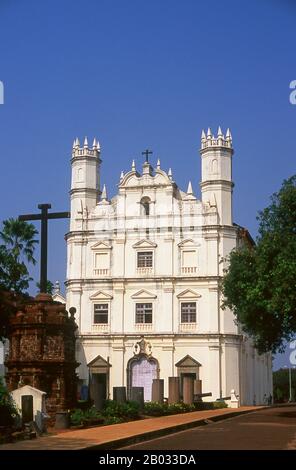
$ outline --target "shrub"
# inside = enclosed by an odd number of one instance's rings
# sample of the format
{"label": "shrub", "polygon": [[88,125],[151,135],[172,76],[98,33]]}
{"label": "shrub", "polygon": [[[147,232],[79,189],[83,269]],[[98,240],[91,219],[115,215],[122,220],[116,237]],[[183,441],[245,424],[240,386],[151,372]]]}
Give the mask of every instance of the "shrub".
{"label": "shrub", "polygon": [[125,419],[117,417],[113,416],[114,417],[110,416],[109,416],[104,419],[104,424],[107,425],[119,424],[125,421],[123,420]]}
{"label": "shrub", "polygon": [[0,376],[0,426],[9,426],[13,425],[16,418],[19,417],[19,412],[16,405],[14,401],[3,382],[3,380]]}
{"label": "shrub", "polygon": [[84,412],[80,409],[75,409],[71,411],[70,416],[70,421],[72,425],[79,425],[83,424]]}
{"label": "shrub", "polygon": [[153,416],[162,416],[166,414],[168,414],[168,406],[166,403],[152,402],[146,402],[144,405],[144,412],[146,415]]}
{"label": "shrub", "polygon": [[73,410],[72,411],[70,415],[70,420],[72,425],[83,425],[97,423],[101,421],[103,422],[103,420],[101,414],[94,408],[96,407],[92,407],[84,411],[78,408],[77,408]]}
{"label": "shrub", "polygon": [[194,405],[189,405],[182,402],[178,403],[172,404],[163,403],[163,404],[156,402],[149,402],[144,404],[144,410],[145,414],[152,416],[159,416],[175,414],[188,412],[192,411],[196,410],[195,409]]}
{"label": "shrub", "polygon": [[119,403],[115,401],[111,400],[106,400],[104,407],[102,411],[102,415],[106,417],[116,417],[126,419],[135,419],[139,417],[139,411],[140,407],[138,403],[132,401],[128,401],[125,403]]}

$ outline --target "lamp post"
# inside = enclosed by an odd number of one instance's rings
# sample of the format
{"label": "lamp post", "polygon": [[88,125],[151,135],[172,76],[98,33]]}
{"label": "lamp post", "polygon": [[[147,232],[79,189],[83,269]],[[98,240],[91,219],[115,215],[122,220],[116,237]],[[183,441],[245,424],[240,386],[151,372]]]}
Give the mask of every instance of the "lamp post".
{"label": "lamp post", "polygon": [[289,403],[292,402],[292,380],[291,367],[285,366],[283,367],[286,369],[288,369],[289,379],[289,399],[288,401]]}

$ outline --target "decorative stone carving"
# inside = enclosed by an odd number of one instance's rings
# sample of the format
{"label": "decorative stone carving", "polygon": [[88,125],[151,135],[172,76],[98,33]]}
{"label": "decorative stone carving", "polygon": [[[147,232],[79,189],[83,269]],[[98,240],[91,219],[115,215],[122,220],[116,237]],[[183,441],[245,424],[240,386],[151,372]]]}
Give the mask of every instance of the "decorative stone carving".
{"label": "decorative stone carving", "polygon": [[135,356],[136,355],[145,354],[145,355],[150,356],[152,355],[152,347],[151,343],[145,340],[144,337],[141,337],[141,339],[139,342],[135,343],[133,350]]}
{"label": "decorative stone carving", "polygon": [[5,364],[7,368],[6,380],[9,390],[15,390],[20,386],[27,385],[42,390],[46,393],[46,404],[47,412],[53,416],[57,411],[67,409],[75,406],[77,390],[77,379],[75,370],[79,364],[75,361],[75,332],[77,328],[74,317],[75,309],[69,309],[70,317],[64,305],[59,302],[54,302],[49,294],[40,294],[35,298],[24,302],[16,313],[12,314],[8,330],[8,336],[11,346],[8,357]]}

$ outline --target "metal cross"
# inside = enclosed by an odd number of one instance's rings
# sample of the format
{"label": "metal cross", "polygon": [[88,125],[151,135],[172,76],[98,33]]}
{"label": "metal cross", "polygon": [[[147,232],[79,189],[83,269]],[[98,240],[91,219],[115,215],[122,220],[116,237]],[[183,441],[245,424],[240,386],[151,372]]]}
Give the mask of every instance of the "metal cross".
{"label": "metal cross", "polygon": [[51,209],[51,204],[39,204],[38,207],[42,212],[39,214],[35,214],[19,215],[19,220],[29,221],[36,220],[41,220],[41,249],[40,272],[40,292],[45,293],[47,292],[47,254],[48,248],[47,244],[48,232],[47,233],[48,221],[49,219],[70,218],[70,213],[66,212],[48,213],[48,209]]}
{"label": "metal cross", "polygon": [[141,155],[145,155],[145,162],[148,163],[148,159],[149,155],[153,153],[153,152],[147,149],[141,153],[143,154]]}

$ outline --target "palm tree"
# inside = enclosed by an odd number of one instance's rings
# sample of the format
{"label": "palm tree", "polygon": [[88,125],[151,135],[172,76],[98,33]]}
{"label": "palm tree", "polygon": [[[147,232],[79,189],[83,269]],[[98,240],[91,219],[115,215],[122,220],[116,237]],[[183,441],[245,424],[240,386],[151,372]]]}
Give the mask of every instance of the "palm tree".
{"label": "palm tree", "polygon": [[7,250],[13,257],[16,263],[20,263],[24,259],[28,262],[35,265],[36,261],[33,255],[34,255],[35,245],[39,242],[34,238],[38,233],[34,225],[17,219],[10,218],[7,220],[3,221],[3,229],[0,233],[0,238],[4,243]]}

